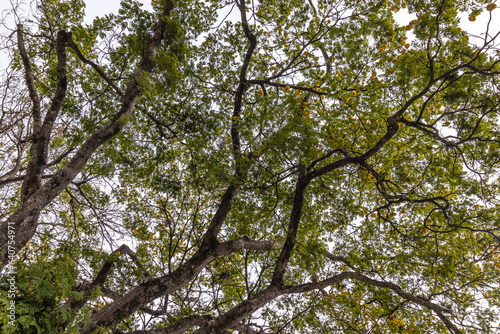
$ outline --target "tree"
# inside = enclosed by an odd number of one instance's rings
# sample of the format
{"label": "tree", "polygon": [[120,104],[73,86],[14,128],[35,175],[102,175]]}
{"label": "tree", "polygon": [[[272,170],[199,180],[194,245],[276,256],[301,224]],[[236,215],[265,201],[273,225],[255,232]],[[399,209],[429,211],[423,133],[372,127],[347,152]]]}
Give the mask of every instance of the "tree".
{"label": "tree", "polygon": [[[0,238],[2,333],[62,332],[75,333],[258,333],[489,333],[497,330],[500,303],[499,214],[499,78],[498,34],[490,24],[495,3],[442,0],[410,1],[192,1],[152,0],[153,11],[144,10],[138,1],[123,0],[119,13],[95,19],[91,25],[83,23],[83,0],[39,0],[12,7],[16,25],[3,37],[11,58],[2,80]],[[478,39],[459,28],[459,16],[467,13],[470,21],[489,19],[485,33]],[[404,7],[417,18],[403,26],[392,18]]]}

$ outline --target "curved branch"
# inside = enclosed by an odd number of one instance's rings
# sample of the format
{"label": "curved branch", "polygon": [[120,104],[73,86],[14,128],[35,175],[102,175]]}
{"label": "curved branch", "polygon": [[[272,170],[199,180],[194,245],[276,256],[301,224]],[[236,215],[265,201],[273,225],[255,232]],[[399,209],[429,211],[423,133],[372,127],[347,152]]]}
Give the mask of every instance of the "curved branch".
{"label": "curved branch", "polygon": [[212,245],[208,248],[201,248],[187,261],[172,272],[167,275],[147,280],[148,281],[142,283],[113,303],[100,310],[91,317],[91,324],[86,328],[81,330],[81,334],[90,334],[100,326],[109,327],[120,322],[143,306],[157,298],[174,292],[191,281],[211,262],[217,258],[231,253],[237,251],[245,249],[263,251],[280,249],[281,242],[271,241],[255,241],[245,237],[234,240]]}
{"label": "curved branch", "polygon": [[301,293],[325,288],[349,279],[355,280],[372,286],[391,290],[404,299],[412,302],[433,311],[441,320],[449,330],[455,334],[463,334],[443,313],[451,313],[451,311],[427,300],[413,295],[404,291],[401,287],[393,283],[375,280],[355,272],[344,272],[321,281],[291,286],[283,286],[279,288],[271,286],[254,296],[242,302],[226,313],[210,321],[207,326],[196,331],[195,334],[202,334],[221,333],[226,329],[233,328],[239,324],[241,320],[249,316],[266,304],[282,295]]}
{"label": "curved branch", "polygon": [[18,47],[25,71],[25,78],[29,93],[29,96],[33,104],[32,109],[32,113],[34,124],[33,128],[35,132],[39,131],[41,124],[41,114],[40,99],[37,91],[35,85],[35,79],[32,66],[31,65],[27,50],[26,51],[23,35],[23,26],[19,23],[17,31],[17,39]]}
{"label": "curved branch", "polygon": [[322,289],[347,279],[353,279],[372,286],[391,290],[401,297],[407,300],[415,303],[435,312],[449,330],[456,334],[463,334],[443,313],[451,313],[451,311],[420,297],[418,297],[406,292],[399,286],[393,283],[375,280],[355,272],[344,272],[319,282],[315,282],[292,286],[283,287],[282,294],[289,294],[302,293],[308,291],[319,289]]}

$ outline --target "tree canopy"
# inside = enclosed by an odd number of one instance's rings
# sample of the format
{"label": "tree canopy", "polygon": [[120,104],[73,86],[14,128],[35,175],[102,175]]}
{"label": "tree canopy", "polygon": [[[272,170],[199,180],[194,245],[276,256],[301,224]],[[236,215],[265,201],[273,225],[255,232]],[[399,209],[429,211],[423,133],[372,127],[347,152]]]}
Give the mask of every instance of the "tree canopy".
{"label": "tree canopy", "polygon": [[[492,333],[498,331],[500,299],[499,135],[500,79],[499,34],[491,23],[496,4],[478,0],[312,0],[308,1],[256,0],[152,0],[152,11],[135,0],[122,0],[120,11],[84,23],[84,0],[38,0],[14,2],[2,41],[10,59],[1,77],[0,144],[0,311],[1,333],[344,333]],[[473,36],[459,26],[463,17],[486,27],[482,35]],[[407,24],[394,18],[401,9],[416,18]]]}

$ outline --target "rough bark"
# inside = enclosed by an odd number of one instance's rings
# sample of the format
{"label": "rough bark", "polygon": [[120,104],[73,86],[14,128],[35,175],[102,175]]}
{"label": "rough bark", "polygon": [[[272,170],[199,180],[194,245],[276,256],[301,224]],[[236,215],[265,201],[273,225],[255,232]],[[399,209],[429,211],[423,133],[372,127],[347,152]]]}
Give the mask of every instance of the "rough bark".
{"label": "rough bark", "polygon": [[241,321],[252,314],[264,305],[281,296],[291,294],[303,293],[309,291],[321,289],[340,283],[346,280],[355,280],[372,286],[391,290],[404,299],[433,311],[442,321],[449,330],[456,334],[464,334],[443,314],[451,312],[450,311],[434,303],[406,292],[399,286],[394,283],[376,280],[355,272],[344,272],[321,281],[291,286],[273,287],[271,286],[254,296],[244,301],[229,311],[205,324],[194,333],[199,334],[217,334],[224,333],[227,328],[236,328]]}
{"label": "rough bark", "polygon": [[92,316],[90,326],[81,331],[82,334],[89,334],[99,327],[110,327],[118,323],[139,309],[139,308],[155,299],[174,292],[196,277],[205,266],[217,258],[242,249],[257,250],[263,251],[268,250],[274,250],[281,246],[281,242],[269,241],[256,241],[245,238],[240,238],[235,240],[213,245],[209,248],[202,248],[187,261],[170,274],[152,279],[142,283],[125,295],[113,303],[102,309]]}
{"label": "rough bark", "polygon": [[[32,144],[30,150],[30,158],[22,185],[21,194],[22,201],[24,201],[41,187],[41,177],[47,165],[48,150],[53,126],[61,109],[63,101],[66,95],[67,87],[66,62],[66,49],[67,41],[71,38],[71,34],[64,31],[59,31],[57,35],[56,45],[57,59],[57,72],[58,84],[50,106],[40,127],[35,127],[32,136]],[[22,35],[21,29],[18,29],[18,35]],[[26,67],[26,72],[31,71],[30,67]],[[17,39],[22,41],[22,36]],[[35,103],[34,98],[32,98],[34,105]],[[30,82],[27,86],[31,86]],[[29,64],[29,59],[26,63]]]}
{"label": "rough bark", "polygon": [[299,174],[295,189],[294,200],[289,222],[286,239],[282,250],[276,264],[271,283],[271,285],[280,285],[282,284],[286,266],[292,254],[296,242],[296,238],[300,222],[306,189],[309,182],[305,177],[305,166],[301,165],[299,167]]}
{"label": "rough bark", "polygon": [[[166,1],[162,14],[155,27],[153,36],[149,42],[143,63],[136,69],[129,80],[119,111],[110,121],[95,132],[85,141],[65,167],[57,171],[52,178],[45,183],[41,188],[32,193],[16,211],[5,221],[0,226],[0,265],[4,266],[33,237],[37,227],[37,218],[43,208],[62,192],[71,181],[77,176],[93,153],[104,143],[120,132],[128,117],[132,114],[137,99],[141,93],[139,81],[143,74],[152,71],[155,65],[155,58],[165,30],[166,24],[164,17],[168,16],[173,8],[173,2]],[[57,92],[46,119],[47,126],[52,123],[57,115],[56,110],[60,109],[63,97],[59,101]],[[8,244],[8,230],[15,230],[15,245],[9,249]],[[66,78],[60,80],[61,91]],[[65,37],[64,42],[68,39],[68,33],[60,33]],[[51,109],[55,110],[51,115]]]}

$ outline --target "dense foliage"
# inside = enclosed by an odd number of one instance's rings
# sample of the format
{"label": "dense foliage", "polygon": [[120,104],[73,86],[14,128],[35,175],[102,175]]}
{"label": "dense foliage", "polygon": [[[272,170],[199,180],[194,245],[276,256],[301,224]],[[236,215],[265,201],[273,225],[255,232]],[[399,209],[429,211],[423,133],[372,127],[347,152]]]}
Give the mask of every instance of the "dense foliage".
{"label": "dense foliage", "polygon": [[[83,0],[40,0],[15,3],[9,17],[16,22],[2,38],[11,58],[1,80],[0,143],[0,261],[4,270],[0,282],[1,333],[386,333],[492,333],[498,331],[500,298],[499,136],[500,74],[498,35],[490,21],[496,5],[482,1],[430,0],[198,1],[152,0],[152,12],[135,0],[122,0],[120,12],[95,19],[91,25],[83,22],[85,5]],[[458,25],[464,16],[487,27],[481,36],[472,36]],[[408,23],[393,19],[401,9],[416,19]]]}

